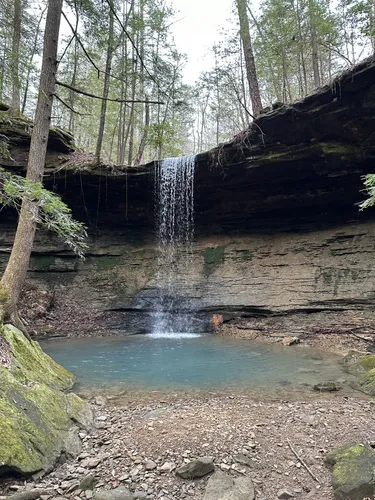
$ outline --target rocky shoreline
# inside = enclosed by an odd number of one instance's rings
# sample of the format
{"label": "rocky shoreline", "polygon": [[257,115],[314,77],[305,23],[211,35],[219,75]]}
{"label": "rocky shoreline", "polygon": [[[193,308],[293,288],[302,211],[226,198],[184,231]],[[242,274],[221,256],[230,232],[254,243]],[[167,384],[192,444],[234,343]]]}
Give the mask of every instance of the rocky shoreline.
{"label": "rocky shoreline", "polygon": [[[126,398],[108,400],[98,396],[93,403],[96,411],[96,429],[81,432],[82,450],[76,459],[68,459],[47,476],[15,481],[3,481],[0,487],[2,495],[38,489],[46,491],[41,500],[83,499],[102,498],[98,496],[103,488],[113,493],[120,487],[128,489],[132,494],[131,498],[174,500],[190,498],[198,500],[206,498],[208,477],[190,480],[182,479],[175,474],[176,469],[202,456],[212,456],[215,470],[223,472],[233,479],[246,478],[253,484],[257,500],[268,500],[282,498],[329,500],[334,498],[331,482],[331,473],[325,462],[326,454],[334,447],[353,442],[373,443],[375,439],[374,402],[365,398],[320,395],[314,399],[257,401],[245,395],[213,393],[195,397],[171,395],[168,401],[150,393],[148,402],[139,403]],[[313,479],[305,468],[292,452],[289,442],[313,473],[317,480]],[[240,495],[227,498],[246,498]]]}

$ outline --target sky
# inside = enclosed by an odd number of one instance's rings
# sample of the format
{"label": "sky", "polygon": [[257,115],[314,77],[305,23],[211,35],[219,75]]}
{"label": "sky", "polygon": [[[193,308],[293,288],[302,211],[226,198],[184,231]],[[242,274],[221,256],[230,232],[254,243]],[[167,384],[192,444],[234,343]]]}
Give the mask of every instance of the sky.
{"label": "sky", "polygon": [[184,71],[184,82],[191,84],[195,82],[201,72],[209,70],[213,64],[213,57],[209,55],[209,50],[212,46],[219,38],[218,32],[219,28],[225,25],[227,20],[230,15],[232,4],[232,0],[171,0],[171,3],[177,12],[175,18],[178,22],[171,26],[177,48],[181,52],[186,53],[188,57],[188,62]]}

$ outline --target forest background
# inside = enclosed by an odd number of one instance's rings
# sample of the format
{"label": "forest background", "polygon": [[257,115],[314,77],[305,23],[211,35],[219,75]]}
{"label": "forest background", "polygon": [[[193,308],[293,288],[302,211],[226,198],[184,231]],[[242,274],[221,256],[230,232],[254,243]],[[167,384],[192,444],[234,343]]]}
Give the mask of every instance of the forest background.
{"label": "forest background", "polygon": [[[53,125],[68,129],[73,133],[80,148],[94,152],[98,160],[123,165],[135,165],[159,158],[203,151],[229,139],[249,125],[253,117],[276,101],[287,102],[298,100],[332,79],[337,73],[352,66],[375,50],[375,0],[261,0],[260,4],[243,0],[227,1],[230,18],[224,19],[208,58],[208,68],[199,75],[194,83],[184,77],[187,56],[176,47],[173,34],[184,21],[169,0],[68,0],[64,4],[58,59],[57,85],[52,116]],[[0,100],[11,105],[13,114],[21,113],[33,119],[36,104],[47,2],[31,0],[0,0]],[[102,98],[87,97],[76,90]],[[201,24],[197,21],[197,29],[204,29]]]}

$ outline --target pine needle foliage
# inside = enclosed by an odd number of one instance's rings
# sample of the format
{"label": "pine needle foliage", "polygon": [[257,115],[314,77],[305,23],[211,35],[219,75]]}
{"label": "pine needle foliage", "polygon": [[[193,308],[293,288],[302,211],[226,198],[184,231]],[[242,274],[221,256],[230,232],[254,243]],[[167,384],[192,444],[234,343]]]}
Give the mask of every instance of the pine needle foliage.
{"label": "pine needle foliage", "polygon": [[360,210],[363,210],[370,207],[375,205],[375,174],[367,174],[367,175],[363,177],[364,184],[365,188],[363,191],[365,192],[368,197],[368,198],[361,203],[359,205]]}
{"label": "pine needle foliage", "polygon": [[33,202],[37,202],[39,208],[36,223],[44,228],[53,232],[79,257],[84,258],[85,251],[89,248],[86,243],[87,235],[86,228],[83,223],[76,221],[72,216],[70,208],[63,202],[59,196],[43,187],[41,183],[32,182],[18,175],[12,174],[0,168],[0,205],[14,207],[19,213],[21,206],[22,200],[26,199]]}

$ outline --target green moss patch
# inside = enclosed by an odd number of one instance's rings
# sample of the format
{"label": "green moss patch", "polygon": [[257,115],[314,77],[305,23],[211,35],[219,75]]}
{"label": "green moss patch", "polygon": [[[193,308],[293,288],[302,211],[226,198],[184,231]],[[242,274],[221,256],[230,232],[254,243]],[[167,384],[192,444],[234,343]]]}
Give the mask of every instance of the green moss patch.
{"label": "green moss patch", "polygon": [[241,260],[246,261],[251,261],[253,259],[253,255],[249,250],[245,250],[241,252]]}
{"label": "green moss patch", "polygon": [[[357,381],[354,383],[354,387],[361,391],[362,392],[371,396],[375,396],[375,368],[366,373],[359,377]],[[375,475],[375,471],[374,469],[374,473]]]}
{"label": "green moss patch", "polygon": [[63,390],[71,387],[75,377],[44,353],[37,342],[31,342],[18,330],[9,324],[2,327],[1,336],[8,343],[11,354],[10,369],[0,365],[0,474],[11,471],[23,474],[30,474],[52,466],[62,451],[72,452],[72,426],[90,427],[93,419],[91,409],[85,402],[73,394],[66,395]]}
{"label": "green moss patch", "polygon": [[219,247],[209,248],[205,249],[203,253],[204,263],[204,271],[207,277],[208,276],[213,273],[218,266],[223,263],[225,259],[224,255],[225,251],[225,246],[217,246]]}
{"label": "green moss patch", "polygon": [[370,446],[366,444],[354,443],[335,449],[328,454],[326,458],[327,463],[333,466],[332,477],[332,482],[335,498],[341,500],[347,499],[356,500],[360,500],[375,493],[375,483],[374,479],[375,469],[375,456],[374,452]]}

